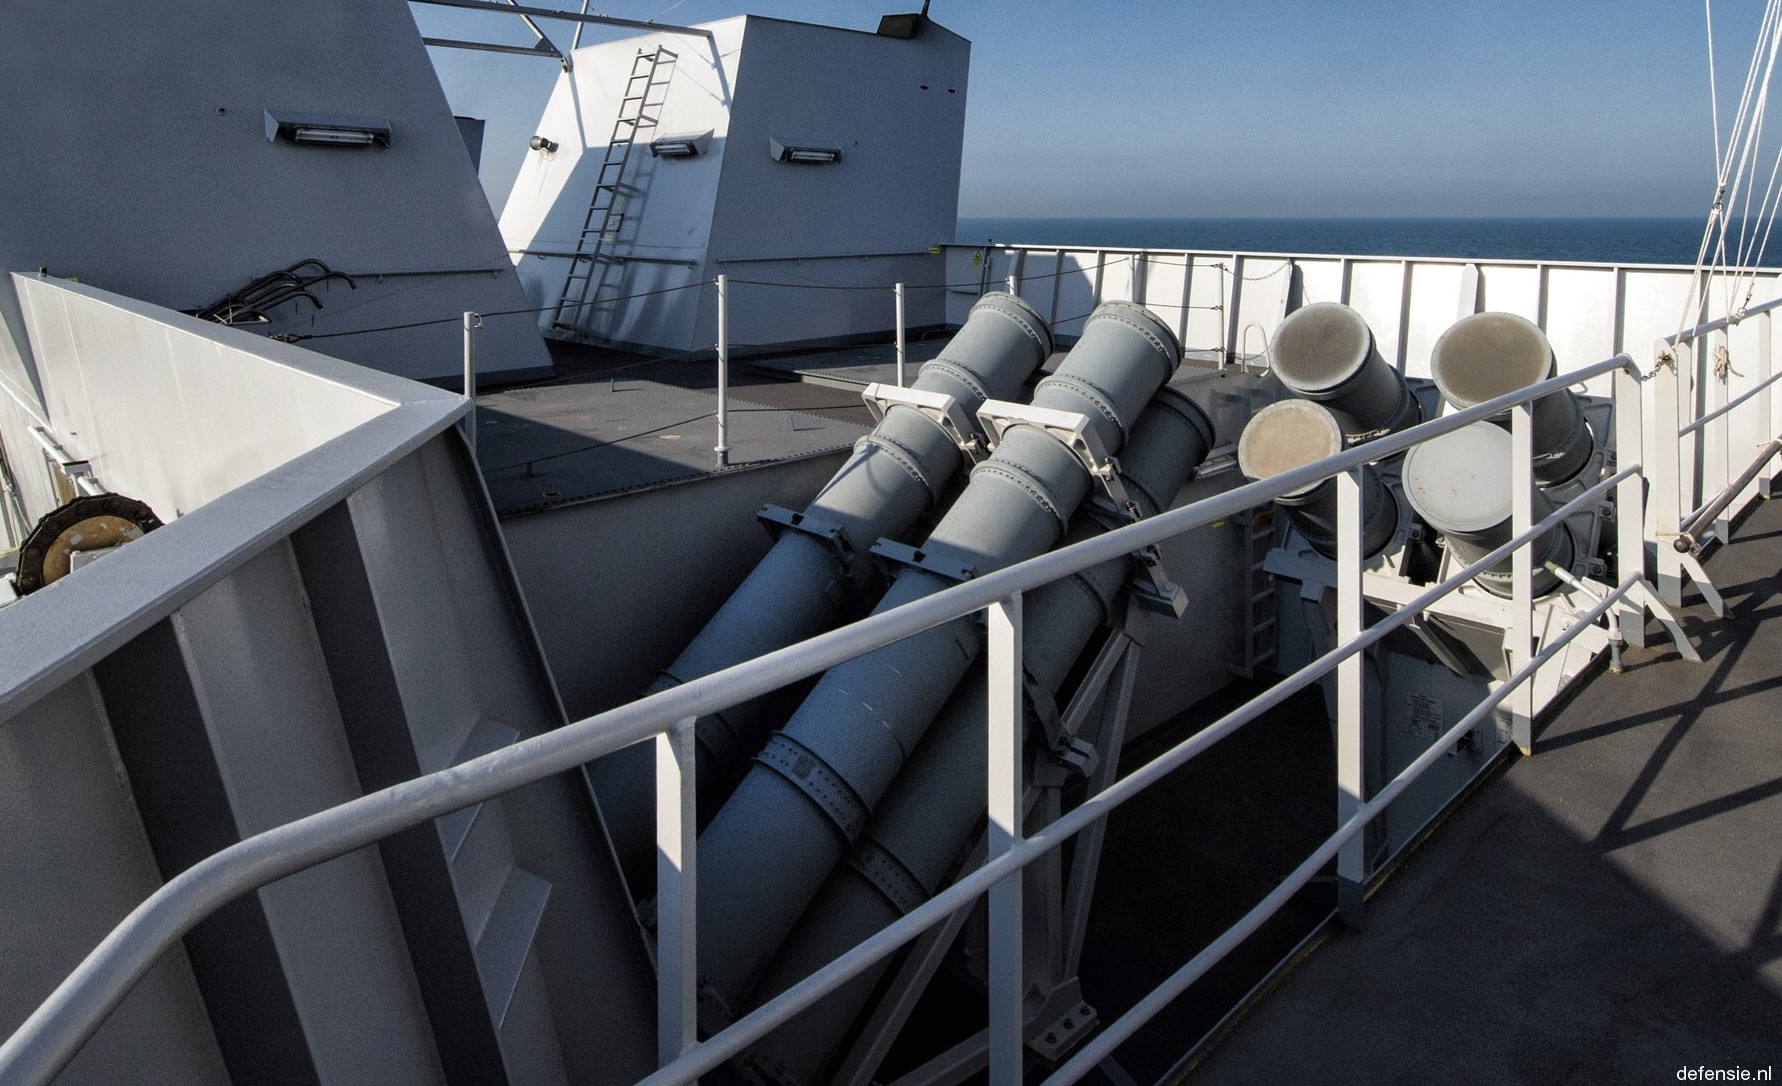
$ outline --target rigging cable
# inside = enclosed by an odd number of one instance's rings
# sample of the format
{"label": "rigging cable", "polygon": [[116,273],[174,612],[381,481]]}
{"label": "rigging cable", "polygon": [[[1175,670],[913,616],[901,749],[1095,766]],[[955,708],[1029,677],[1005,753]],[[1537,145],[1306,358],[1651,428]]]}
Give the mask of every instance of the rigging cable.
{"label": "rigging cable", "polygon": [[[1717,273],[1723,282],[1723,299],[1730,311],[1742,277],[1749,271],[1752,286],[1770,232],[1766,226],[1760,241],[1750,224],[1751,198],[1747,180],[1754,186],[1769,90],[1782,37],[1782,0],[1768,0],[1737,109],[1725,143],[1721,144],[1715,62],[1713,57],[1711,0],[1704,0],[1709,40],[1710,97],[1714,134],[1716,186],[1678,327],[1679,334],[1691,326],[1691,314],[1707,307],[1713,279]],[[1735,210],[1741,218],[1737,265],[1729,267],[1732,280],[1729,285],[1728,228]],[[1760,225],[1767,211],[1772,219],[1779,194],[1776,187],[1777,171],[1773,168],[1769,185],[1757,209]],[[1778,156],[1777,167],[1782,167],[1782,155]]]}
{"label": "rigging cable", "polygon": [[[1761,89],[1751,117],[1748,133],[1747,155],[1740,163],[1744,200],[1740,216],[1740,236],[1731,289],[1726,294],[1728,309],[1733,307],[1741,279],[1749,277],[1750,287],[1755,285],[1755,265],[1752,260],[1757,228],[1751,224],[1752,196],[1760,157],[1757,152],[1761,145],[1767,112],[1767,104],[1779,48],[1782,44],[1782,5],[1772,4],[1770,9],[1776,16],[1769,25],[1769,54],[1761,84]],[[1774,197],[1777,174],[1773,166],[1768,186],[1757,210],[1759,227],[1770,208]],[[1776,166],[1782,166],[1782,157],[1778,157]]]}

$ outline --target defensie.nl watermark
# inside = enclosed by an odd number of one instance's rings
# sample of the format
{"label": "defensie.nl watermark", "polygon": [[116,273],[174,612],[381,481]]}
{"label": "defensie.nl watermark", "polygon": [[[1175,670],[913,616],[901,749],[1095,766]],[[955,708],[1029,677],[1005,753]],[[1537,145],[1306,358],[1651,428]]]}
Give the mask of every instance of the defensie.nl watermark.
{"label": "defensie.nl watermark", "polygon": [[1728,1067],[1722,1066],[1695,1065],[1682,1067],[1675,1073],[1679,1081],[1736,1082],[1766,1082],[1773,1081],[1773,1067],[1752,1068],[1736,1065]]}

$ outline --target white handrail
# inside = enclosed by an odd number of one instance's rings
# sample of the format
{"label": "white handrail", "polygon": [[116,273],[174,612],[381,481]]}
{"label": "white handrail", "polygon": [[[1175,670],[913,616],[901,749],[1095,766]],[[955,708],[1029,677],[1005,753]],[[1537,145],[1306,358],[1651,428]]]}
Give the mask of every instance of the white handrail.
{"label": "white handrail", "polygon": [[[115,929],[0,1048],[0,1081],[47,1084],[156,960],[204,917],[244,893],[434,818],[496,796],[674,728],[681,722],[746,701],[928,628],[1013,600],[1022,593],[1380,459],[1597,375],[1617,371],[1638,374],[1629,356],[1618,356],[1273,477],[986,575],[935,595],[424,777],[385,789],[241,841],[181,873],[150,896]],[[1014,841],[996,858],[829,966],[707,1041],[692,1047],[644,1081],[652,1084],[688,1081],[730,1057],[801,1009],[1097,819],[1189,758],[1414,616],[1408,607],[1369,628],[1230,716],[1098,794],[1033,837]],[[1425,606],[1558,523],[1558,518],[1639,472],[1635,464],[1596,486],[1517,538],[1418,597],[1413,606]],[[1527,411],[1516,411],[1515,427],[1528,426]]]}

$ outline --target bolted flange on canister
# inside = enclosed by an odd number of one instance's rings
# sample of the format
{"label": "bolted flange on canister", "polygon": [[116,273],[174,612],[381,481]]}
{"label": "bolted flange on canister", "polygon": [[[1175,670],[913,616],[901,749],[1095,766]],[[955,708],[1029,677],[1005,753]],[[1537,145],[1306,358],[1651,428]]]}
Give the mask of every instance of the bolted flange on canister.
{"label": "bolted flange on canister", "polygon": [[[925,389],[948,392],[965,403],[981,403],[984,399],[997,398],[1000,384],[984,372],[986,359],[999,368],[1009,359],[1022,368],[1017,383],[1037,367],[1027,361],[1034,353],[1042,364],[1056,346],[1048,324],[1032,306],[1013,294],[993,291],[980,297],[971,309],[964,324],[937,357],[921,367],[917,383]],[[960,387],[948,387],[948,381]]]}
{"label": "bolted flange on canister", "polygon": [[[1537,325],[1523,317],[1506,312],[1487,312],[1464,317],[1445,331],[1434,346],[1430,362],[1432,378],[1445,400],[1458,409],[1465,409],[1557,376],[1557,364],[1548,339]],[[1542,487],[1570,482],[1589,464],[1595,443],[1579,400],[1567,389],[1538,398],[1533,405],[1534,479]],[[1491,420],[1507,427],[1508,412]]]}
{"label": "bolted flange on canister", "polygon": [[1100,303],[1085,321],[1081,335],[1056,373],[1038,382],[1032,404],[1085,413],[1105,449],[1119,449],[1127,439],[1132,425],[1155,391],[1170,379],[1180,364],[1182,353],[1176,334],[1151,311],[1135,303],[1117,300]]}
{"label": "bolted flange on canister", "polygon": [[1272,371],[1289,390],[1328,409],[1338,421],[1350,446],[1408,428],[1421,421],[1421,408],[1397,370],[1385,361],[1365,320],[1356,310],[1339,303],[1311,303],[1289,314],[1278,327],[1269,348]]}
{"label": "bolted flange on canister", "polygon": [[[1240,436],[1237,453],[1240,469],[1251,480],[1260,481],[1332,456],[1344,450],[1347,438],[1335,414],[1314,402],[1286,399],[1257,412]],[[1338,552],[1336,480],[1331,478],[1285,493],[1275,500],[1309,544],[1320,554],[1333,560]],[[1391,543],[1397,529],[1398,504],[1371,465],[1362,471],[1363,530],[1363,556],[1368,559],[1382,552]]]}
{"label": "bolted flange on canister", "polygon": [[[1478,422],[1411,448],[1404,461],[1402,482],[1407,499],[1420,516],[1443,535],[1456,558],[1468,565],[1512,539],[1513,485],[1511,474],[1511,435],[1490,422]],[[1543,567],[1549,562],[1566,569],[1574,562],[1575,549],[1570,530],[1563,523],[1532,541],[1534,596],[1543,596],[1558,587],[1559,577]],[[1478,583],[1494,595],[1512,597],[1513,557],[1507,557],[1477,576]],[[1533,490],[1532,515],[1536,523],[1551,513],[1554,505],[1539,488]]]}

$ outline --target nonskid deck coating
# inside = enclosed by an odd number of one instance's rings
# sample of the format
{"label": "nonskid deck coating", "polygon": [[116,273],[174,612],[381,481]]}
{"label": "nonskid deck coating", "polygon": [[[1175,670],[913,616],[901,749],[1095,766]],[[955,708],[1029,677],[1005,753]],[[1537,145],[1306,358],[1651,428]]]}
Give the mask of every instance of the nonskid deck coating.
{"label": "nonskid deck coating", "polygon": [[1707,565],[1735,612],[1728,621],[1716,620],[1693,593],[1682,617],[1705,662],[1688,664],[1654,631],[1647,650],[1629,651],[1624,674],[1599,674],[1538,733],[1534,757],[1517,759],[1476,793],[1367,902],[1363,932],[1336,931],[1184,1078],[1187,1083],[1626,1083],[1679,1081],[1679,1072],[1782,1069],[1782,504],[1763,503]]}
{"label": "nonskid deck coating", "polygon": [[717,458],[716,363],[654,358],[553,343],[558,379],[478,395],[478,458],[498,514],[507,516],[643,489],[666,486],[749,467],[836,453],[851,446],[873,422],[857,394],[753,376],[738,366],[732,371],[727,406],[729,456],[727,466]]}
{"label": "nonskid deck coating", "polygon": [[478,399],[478,454],[493,501],[502,515],[684,481],[742,467],[829,453],[848,448],[866,429],[856,424],[731,397],[727,401],[728,465],[721,464],[714,450],[718,440],[716,395],[640,380],[615,380],[555,388],[545,397],[517,391]]}

